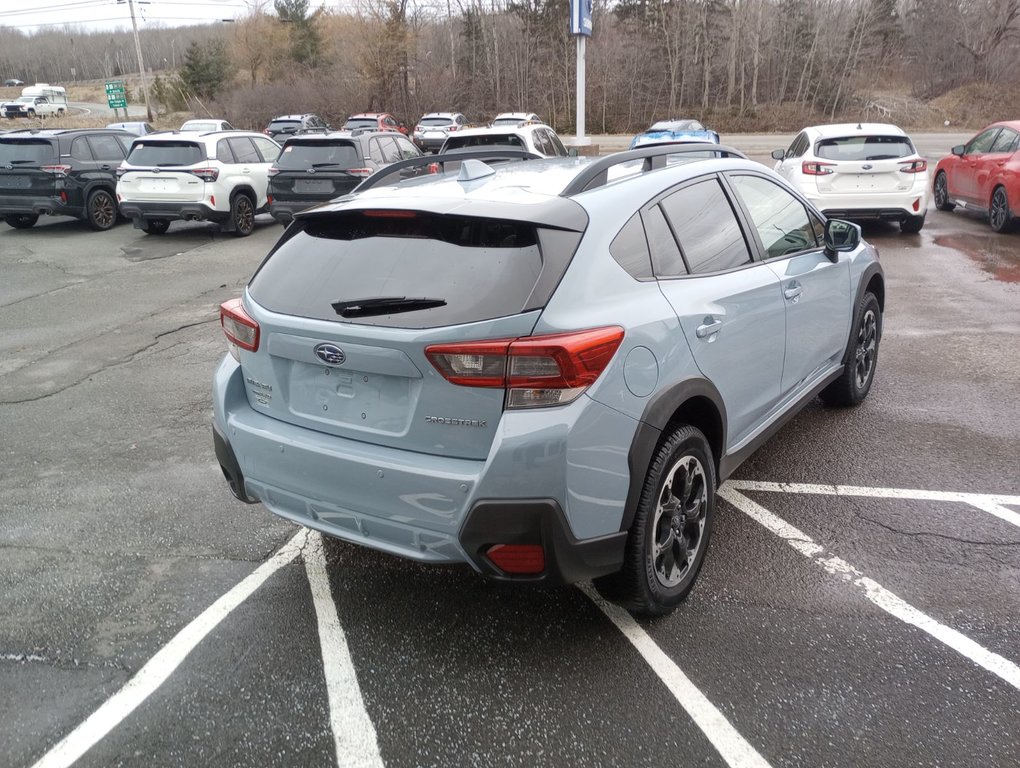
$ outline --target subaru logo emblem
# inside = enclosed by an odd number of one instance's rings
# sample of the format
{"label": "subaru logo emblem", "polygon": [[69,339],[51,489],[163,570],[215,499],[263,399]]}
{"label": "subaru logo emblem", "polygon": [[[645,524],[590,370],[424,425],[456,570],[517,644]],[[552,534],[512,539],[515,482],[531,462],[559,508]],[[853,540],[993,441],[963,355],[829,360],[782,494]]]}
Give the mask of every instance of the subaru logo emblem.
{"label": "subaru logo emblem", "polygon": [[158,167],[156,167],[152,169],[152,173],[155,174],[159,174],[161,171],[162,170]]}
{"label": "subaru logo emblem", "polygon": [[308,170],[307,168],[307,173],[311,174],[315,174],[316,173],[316,169],[314,168],[309,168]]}
{"label": "subaru logo emblem", "polygon": [[316,346],[314,349],[315,354],[324,362],[331,365],[342,365],[346,359],[346,354],[340,348],[333,344],[327,343],[323,343]]}
{"label": "subaru logo emblem", "polygon": [[861,166],[863,170],[870,170],[874,167],[870,164],[865,164]]}
{"label": "subaru logo emblem", "polygon": [[7,170],[11,170],[13,169],[13,165],[11,164],[7,164],[6,167]]}

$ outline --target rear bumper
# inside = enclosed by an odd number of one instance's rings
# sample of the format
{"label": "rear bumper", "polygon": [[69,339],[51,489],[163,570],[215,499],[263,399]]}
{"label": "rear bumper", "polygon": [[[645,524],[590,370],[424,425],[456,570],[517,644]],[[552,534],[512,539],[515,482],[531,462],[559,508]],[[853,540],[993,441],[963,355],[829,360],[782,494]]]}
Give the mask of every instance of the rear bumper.
{"label": "rear bumper", "polygon": [[926,188],[918,188],[916,184],[911,191],[886,194],[863,193],[859,194],[830,194],[810,193],[805,195],[809,201],[829,218],[860,220],[882,220],[899,221],[907,217],[925,215],[928,207],[929,195]]}
{"label": "rear bumper", "polygon": [[121,201],[119,205],[122,215],[132,219],[138,228],[144,220],[150,219],[163,220],[207,220],[221,222],[229,218],[229,213],[215,210],[207,204],[195,202],[140,202]]}
{"label": "rear bumper", "polygon": [[83,211],[80,207],[68,206],[58,197],[54,197],[35,195],[0,195],[0,215],[14,214],[33,215],[64,215],[82,218]]}
{"label": "rear bumper", "polygon": [[304,201],[300,202],[292,201],[278,201],[275,197],[269,207],[270,213],[274,219],[283,223],[290,222],[296,213],[318,205],[325,201]]}
{"label": "rear bumper", "polygon": [[[508,428],[496,439],[487,460],[458,459],[391,448],[338,437],[286,423],[257,412],[249,406],[240,368],[228,355],[218,369],[214,383],[214,443],[219,464],[235,496],[244,502],[261,501],[272,513],[339,539],[406,558],[426,563],[467,563],[480,572],[499,580],[568,583],[618,571],[622,564],[627,533],[620,530],[628,484],[626,454],[591,450],[592,423],[615,434],[637,423],[586,398],[566,407],[563,431],[549,426],[548,413],[539,416],[547,426],[543,433],[532,421]],[[485,555],[496,544],[538,544],[544,549],[544,571],[525,575],[506,574]],[[599,465],[600,456],[613,463]]]}

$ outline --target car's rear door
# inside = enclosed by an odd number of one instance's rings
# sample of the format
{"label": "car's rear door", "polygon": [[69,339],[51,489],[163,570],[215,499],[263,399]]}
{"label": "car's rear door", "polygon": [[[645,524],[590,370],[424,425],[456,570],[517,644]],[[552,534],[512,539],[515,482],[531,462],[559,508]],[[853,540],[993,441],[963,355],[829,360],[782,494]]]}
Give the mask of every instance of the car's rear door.
{"label": "car's rear door", "polygon": [[232,169],[232,176],[237,179],[237,183],[231,185],[232,189],[239,184],[249,184],[257,195],[256,208],[261,208],[266,204],[267,194],[269,163],[265,163],[249,136],[237,136],[226,139],[232,151],[236,162]]}
{"label": "car's rear door", "polygon": [[834,263],[825,252],[822,241],[822,223],[798,198],[774,181],[753,172],[727,173],[726,178],[752,225],[761,257],[780,279],[786,310],[786,341],[781,391],[784,397],[814,382],[818,375],[839,363],[847,342],[852,312],[850,254],[839,253]]}
{"label": "car's rear door", "polygon": [[778,276],[764,264],[752,260],[751,250],[728,194],[719,179],[714,175],[685,184],[641,211],[659,286],[677,315],[685,338],[676,342],[689,345],[700,371],[716,386],[725,404],[728,424],[727,451],[750,435],[779,399],[786,339],[785,307]]}

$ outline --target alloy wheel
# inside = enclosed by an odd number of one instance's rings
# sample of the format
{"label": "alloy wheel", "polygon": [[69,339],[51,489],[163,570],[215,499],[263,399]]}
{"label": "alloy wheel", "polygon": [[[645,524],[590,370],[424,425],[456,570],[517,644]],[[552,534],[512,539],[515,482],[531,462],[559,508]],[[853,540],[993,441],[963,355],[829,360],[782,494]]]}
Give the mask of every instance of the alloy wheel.
{"label": "alloy wheel", "polygon": [[113,226],[116,220],[116,211],[113,200],[108,193],[101,192],[93,194],[90,205],[90,215],[97,228],[102,229],[108,229]]}
{"label": "alloy wheel", "polygon": [[877,348],[877,320],[874,310],[868,309],[863,317],[859,328],[855,353],[855,383],[859,391],[863,390],[867,385],[873,372]]}
{"label": "alloy wheel", "polygon": [[236,212],[235,225],[239,233],[246,234],[250,233],[253,229],[254,225],[254,211],[251,203],[247,196],[241,195],[236,202]]}
{"label": "alloy wheel", "polygon": [[995,192],[992,199],[992,203],[989,215],[990,225],[997,231],[1002,231],[1006,223],[1009,213],[1007,196],[1002,188],[998,188]]}
{"label": "alloy wheel", "polygon": [[656,507],[653,523],[652,559],[656,578],[662,586],[669,588],[679,585],[688,574],[695,562],[703,540],[708,504],[708,491],[705,471],[698,459],[690,454],[680,458],[673,466],[663,484]]}
{"label": "alloy wheel", "polygon": [[936,207],[941,210],[946,204],[948,200],[946,177],[944,173],[941,173],[936,177],[934,194]]}

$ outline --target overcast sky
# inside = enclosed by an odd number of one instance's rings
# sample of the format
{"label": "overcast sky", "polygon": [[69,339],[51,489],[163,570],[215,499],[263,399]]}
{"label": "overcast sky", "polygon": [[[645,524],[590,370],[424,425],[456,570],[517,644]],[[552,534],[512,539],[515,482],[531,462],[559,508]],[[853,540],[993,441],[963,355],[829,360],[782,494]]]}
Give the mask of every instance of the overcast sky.
{"label": "overcast sky", "polygon": [[[0,0],[0,26],[17,28],[26,32],[57,29],[66,24],[78,25],[89,30],[107,30],[119,27],[130,29],[130,16],[126,0],[68,0]],[[155,26],[176,26],[242,17],[247,11],[245,0],[135,0],[135,11],[140,29]],[[30,10],[25,8],[30,5],[35,5]]]}

